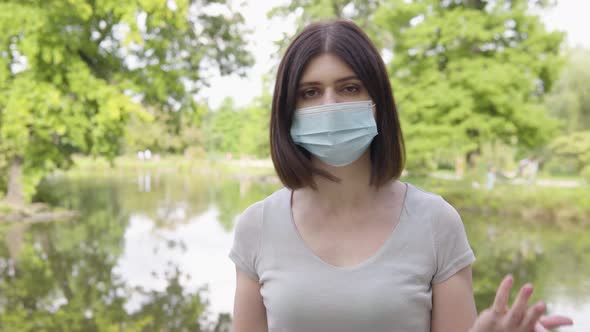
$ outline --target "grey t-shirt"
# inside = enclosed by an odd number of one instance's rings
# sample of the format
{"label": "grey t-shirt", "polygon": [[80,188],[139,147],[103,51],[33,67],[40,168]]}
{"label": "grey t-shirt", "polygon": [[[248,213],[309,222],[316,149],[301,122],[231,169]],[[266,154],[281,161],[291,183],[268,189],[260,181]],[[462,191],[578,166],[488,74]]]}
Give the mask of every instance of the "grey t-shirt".
{"label": "grey t-shirt", "polygon": [[291,210],[291,189],[283,188],[247,208],[239,217],[235,229],[234,243],[229,256],[238,267],[261,285],[260,291],[266,308],[269,332],[358,332],[362,331],[381,332],[429,332],[432,306],[432,285],[446,280],[461,269],[474,262],[475,257],[469,245],[461,219],[456,210],[441,197],[408,184],[399,223],[381,248],[371,257],[358,265],[350,267],[338,267],[327,263],[312,252],[302,240],[293,222]]}

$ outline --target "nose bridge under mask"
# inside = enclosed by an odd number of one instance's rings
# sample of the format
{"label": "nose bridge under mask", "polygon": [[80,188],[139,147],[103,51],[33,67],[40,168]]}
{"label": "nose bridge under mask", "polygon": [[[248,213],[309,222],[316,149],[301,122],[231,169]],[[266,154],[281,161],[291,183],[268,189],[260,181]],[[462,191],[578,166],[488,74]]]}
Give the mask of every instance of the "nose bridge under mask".
{"label": "nose bridge under mask", "polygon": [[372,140],[377,134],[377,129],[373,113],[373,104],[371,100],[365,101],[327,104],[303,108],[295,111],[291,131],[291,135],[295,143],[303,147],[319,159],[333,166],[344,166],[353,162],[359,158],[369,146]]}
{"label": "nose bridge under mask", "polygon": [[299,114],[305,114],[321,112],[328,111],[343,111],[350,110],[352,111],[356,110],[373,109],[375,105],[370,99],[365,101],[344,102],[336,103],[332,103],[312,106],[301,108],[296,109],[294,113],[295,117]]}

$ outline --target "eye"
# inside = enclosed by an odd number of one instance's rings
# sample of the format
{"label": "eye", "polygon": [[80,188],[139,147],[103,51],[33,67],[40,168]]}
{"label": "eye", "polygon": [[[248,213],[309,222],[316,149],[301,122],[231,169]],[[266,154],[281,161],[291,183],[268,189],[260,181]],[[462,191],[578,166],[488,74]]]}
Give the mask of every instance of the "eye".
{"label": "eye", "polygon": [[344,93],[349,94],[355,94],[359,92],[360,91],[360,87],[357,85],[347,85],[342,89]]}
{"label": "eye", "polygon": [[300,93],[301,97],[305,99],[316,97],[319,93],[317,90],[318,89],[305,89],[307,90],[302,90]]}

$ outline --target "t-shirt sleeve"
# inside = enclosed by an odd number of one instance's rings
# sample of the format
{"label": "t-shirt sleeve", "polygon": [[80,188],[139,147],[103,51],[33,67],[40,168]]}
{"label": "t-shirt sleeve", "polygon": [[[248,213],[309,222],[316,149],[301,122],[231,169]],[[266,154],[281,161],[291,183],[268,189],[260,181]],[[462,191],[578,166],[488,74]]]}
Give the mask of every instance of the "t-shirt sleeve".
{"label": "t-shirt sleeve", "polygon": [[229,258],[236,264],[239,269],[258,282],[259,278],[257,270],[257,265],[260,258],[260,254],[262,237],[262,202],[258,202],[247,208],[243,213],[238,216],[236,224],[234,228],[234,238],[232,247],[229,254]]}
{"label": "t-shirt sleeve", "polygon": [[474,254],[469,244],[462,220],[456,209],[443,199],[441,199],[439,210],[433,221],[433,236],[436,264],[436,270],[431,283],[437,283],[442,282],[448,279],[460,270],[474,262],[475,258]]}

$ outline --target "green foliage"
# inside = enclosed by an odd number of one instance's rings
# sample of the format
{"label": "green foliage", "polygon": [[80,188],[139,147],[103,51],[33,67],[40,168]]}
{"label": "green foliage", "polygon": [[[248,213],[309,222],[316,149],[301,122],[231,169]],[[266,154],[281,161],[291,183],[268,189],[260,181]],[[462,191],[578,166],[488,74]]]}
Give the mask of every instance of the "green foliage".
{"label": "green foliage", "polygon": [[[480,188],[472,188],[470,180],[450,181],[431,178],[418,178],[412,177],[409,182],[416,183],[427,190],[440,194],[459,210],[472,212],[479,215],[494,215],[502,218],[519,219],[521,224],[532,226],[545,223],[567,228],[573,225],[590,226],[590,192],[586,184],[576,188],[567,188],[518,185],[503,183],[498,183],[491,192]],[[481,174],[476,180],[482,181],[485,175]]]}
{"label": "green foliage", "polygon": [[190,147],[201,146],[205,144],[202,129],[202,119],[207,110],[205,106],[201,105],[196,105],[193,109],[182,111],[165,111],[161,109],[154,109],[148,110],[150,118],[144,118],[136,116],[132,116],[128,122],[126,127],[125,134],[124,151],[128,153],[133,153],[136,151],[148,149],[156,153],[183,154]]}
{"label": "green foliage", "polygon": [[590,180],[590,131],[581,131],[577,132],[574,132],[568,135],[564,135],[557,138],[551,143],[550,147],[554,154],[555,159],[562,163],[565,161],[571,161],[572,171],[578,173],[578,172],[587,179]]}
{"label": "green foliage", "polygon": [[[179,125],[185,119],[175,116],[184,111],[199,112],[192,96],[207,82],[207,77],[201,69],[207,65],[209,75],[217,71],[223,74],[234,72],[243,73],[242,67],[252,63],[252,58],[242,47],[244,40],[243,17],[238,13],[233,13],[224,1],[190,0],[171,1],[145,0],[134,2],[73,0],[67,1],[30,1],[2,0],[0,6],[0,166],[6,167],[14,158],[24,158],[25,187],[29,197],[43,175],[55,168],[66,168],[71,165],[70,155],[77,153],[105,156],[110,159],[119,153],[126,120],[132,115],[139,118],[149,118],[142,108],[154,108],[171,114],[162,115],[163,120],[174,125],[165,132],[175,135]],[[166,142],[166,148],[177,148],[182,143]]]}
{"label": "green foliage", "polygon": [[207,114],[205,118],[206,138],[206,147],[209,152],[228,152],[239,155],[264,158],[269,156],[270,152],[269,147],[269,130],[270,108],[271,96],[265,93],[250,105],[245,108],[237,108],[231,98],[227,98],[217,110]]}
{"label": "green foliage", "polygon": [[400,0],[383,2],[376,15],[375,22],[394,39],[394,57],[390,67],[392,81],[407,139],[410,168],[423,165],[438,153],[459,155],[478,150],[483,143],[496,140],[529,148],[546,143],[555,127],[541,103],[544,95],[549,91],[557,75],[560,62],[559,49],[563,36],[557,32],[547,32],[539,17],[529,14],[530,4],[526,1],[504,1],[488,3],[481,1],[447,2],[428,0],[408,2]]}
{"label": "green foliage", "polygon": [[241,117],[242,113],[238,110],[232,98],[226,98],[221,105],[216,111],[209,113],[206,117],[206,127],[207,147],[209,151],[215,151],[237,153],[240,147],[239,143],[239,132],[241,124]]}
{"label": "green foliage", "polygon": [[[319,1],[307,0],[294,0],[285,5],[273,8],[268,14],[269,17],[286,17],[294,14],[298,32],[302,30],[304,26],[314,21],[338,18],[345,19],[350,19],[356,22],[366,32],[372,37],[378,48],[386,44],[390,44],[390,39],[385,38],[379,33],[378,28],[373,21],[374,12],[379,5],[380,1],[374,0],[323,0]],[[285,50],[293,36],[285,34],[282,38],[276,42],[280,50]],[[283,51],[276,53],[281,55]]]}
{"label": "green foliage", "polygon": [[590,50],[578,48],[571,50],[567,63],[562,72],[552,91],[547,98],[546,104],[552,115],[559,119],[563,125],[563,129],[565,133],[571,133],[575,131],[590,130],[590,89],[588,89],[588,82],[590,82]]}
{"label": "green foliage", "polygon": [[464,155],[479,150],[482,144],[496,140],[512,145],[528,148],[540,146],[549,140],[556,127],[542,103],[544,95],[550,90],[559,70],[560,61],[559,50],[563,37],[560,32],[547,32],[539,17],[531,14],[531,6],[548,6],[547,1],[533,2],[521,0],[489,2],[477,0],[453,1],[423,0],[414,1],[394,0],[376,2],[344,1],[328,1],[316,2],[300,0],[272,10],[270,16],[295,14],[300,28],[311,21],[332,17],[353,19],[365,29],[377,45],[386,53],[393,53],[393,59],[389,64],[396,100],[399,109],[407,144],[409,168],[415,171],[435,168],[440,159]]}
{"label": "green foliage", "polygon": [[247,155],[262,158],[270,157],[270,149],[269,132],[271,103],[272,99],[271,95],[267,93],[264,93],[244,110],[244,115],[240,135],[240,140],[242,148],[242,152]]}
{"label": "green foliage", "polygon": [[587,86],[590,81],[590,50],[580,49],[573,49],[570,54],[567,64],[553,90],[546,100],[546,105],[551,111],[552,115],[562,123],[562,135],[557,137],[550,143],[551,159],[547,166],[551,172],[567,174],[580,174],[590,180],[590,91]]}

